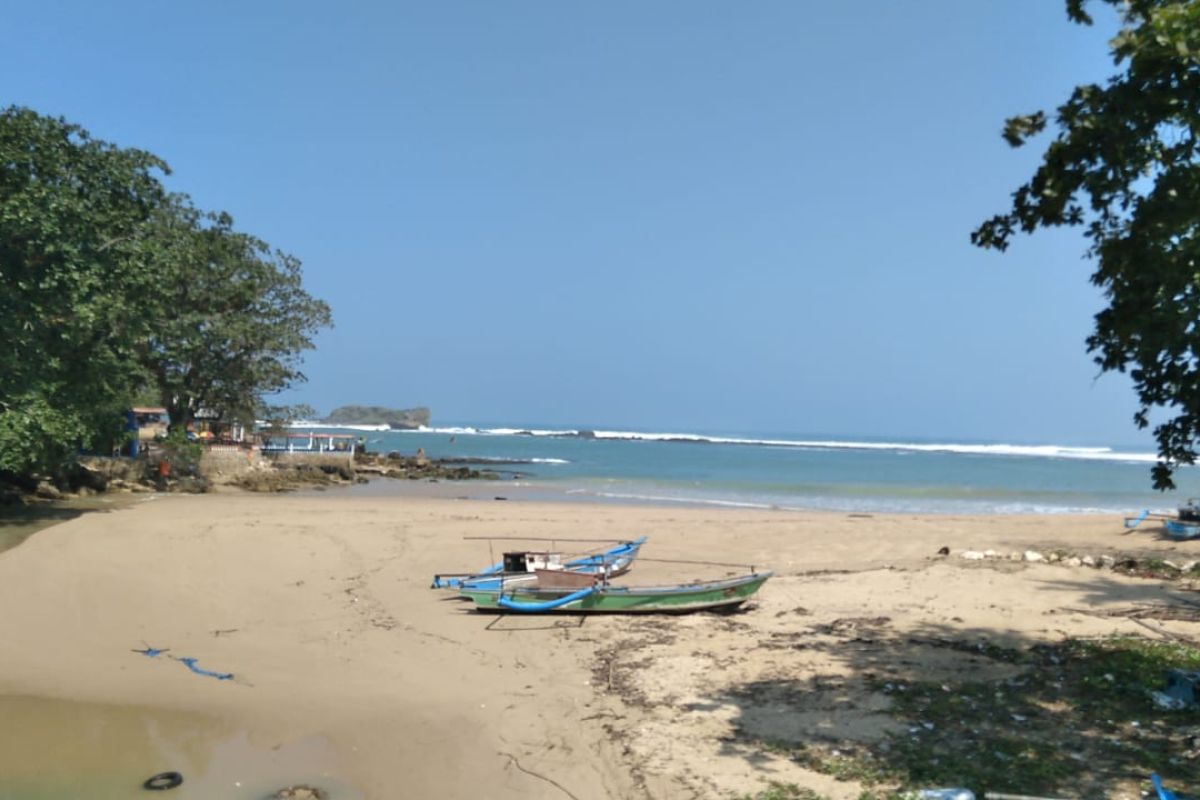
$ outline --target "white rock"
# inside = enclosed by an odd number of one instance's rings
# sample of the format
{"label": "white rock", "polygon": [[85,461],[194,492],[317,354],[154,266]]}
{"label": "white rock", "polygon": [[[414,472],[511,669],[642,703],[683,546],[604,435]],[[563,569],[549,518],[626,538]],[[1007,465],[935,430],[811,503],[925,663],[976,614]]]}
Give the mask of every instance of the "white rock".
{"label": "white rock", "polygon": [[1013,552],[1008,555],[1009,560],[1014,561],[1022,561],[1022,553],[1018,552]]}
{"label": "white rock", "polygon": [[970,550],[967,550],[962,552],[960,557],[967,560],[981,560],[986,556],[982,552]]}
{"label": "white rock", "polygon": [[1164,560],[1163,564],[1168,567],[1176,570],[1180,570],[1182,568],[1171,560]]}
{"label": "white rock", "polygon": [[1194,560],[1192,560],[1183,563],[1180,568],[1182,572],[1189,572],[1196,568],[1198,562]]}
{"label": "white rock", "polygon": [[1027,562],[1038,562],[1045,561],[1045,557],[1040,552],[1031,550],[1026,550],[1023,555],[1023,560]]}
{"label": "white rock", "polygon": [[1090,567],[1096,567],[1097,565],[1095,558],[1090,555],[1085,555],[1081,560],[1082,565]]}
{"label": "white rock", "polygon": [[983,555],[987,558],[996,558],[999,554],[995,550],[990,549],[983,551]]}
{"label": "white rock", "polygon": [[1058,552],[1052,552],[1048,554],[1046,559],[1048,562],[1053,563],[1060,561],[1062,557]]}
{"label": "white rock", "polygon": [[1113,556],[1109,555],[1100,555],[1100,561],[1101,565],[1105,567],[1110,569],[1115,566],[1116,560]]}
{"label": "white rock", "polygon": [[1078,557],[1072,557],[1065,559],[1063,563],[1064,563],[1068,566],[1077,567],[1082,565],[1082,560]]}

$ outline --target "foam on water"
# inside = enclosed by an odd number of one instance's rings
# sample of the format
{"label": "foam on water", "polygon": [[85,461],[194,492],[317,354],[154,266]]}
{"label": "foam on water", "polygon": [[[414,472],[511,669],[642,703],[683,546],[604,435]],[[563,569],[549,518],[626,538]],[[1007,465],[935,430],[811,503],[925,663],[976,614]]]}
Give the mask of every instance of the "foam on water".
{"label": "foam on water", "polygon": [[1024,513],[1135,513],[1145,507],[1180,505],[1187,496],[1200,495],[1200,473],[1188,466],[1175,474],[1181,490],[1165,496],[1152,491],[1148,467],[1155,454],[1102,446],[894,440],[879,441],[783,434],[751,435],[530,426],[458,424],[409,430],[386,430],[371,440],[371,450],[412,452],[421,447],[432,459],[512,465],[503,469],[540,491],[602,502],[656,503],[755,509],[805,509],[859,512],[1019,514]]}
{"label": "foam on water", "polygon": [[1109,447],[1089,447],[1047,444],[1035,445],[959,443],[885,442],[826,439],[761,438],[718,436],[681,432],[648,432],[613,430],[541,429],[502,427],[485,428],[465,427],[424,427],[411,431],[395,431],[399,433],[419,433],[472,436],[512,436],[591,439],[617,441],[635,441],[769,447],[784,447],[819,450],[857,450],[899,452],[922,452],[972,455],[1078,459],[1135,463],[1153,463],[1157,457],[1154,453],[1117,451]]}

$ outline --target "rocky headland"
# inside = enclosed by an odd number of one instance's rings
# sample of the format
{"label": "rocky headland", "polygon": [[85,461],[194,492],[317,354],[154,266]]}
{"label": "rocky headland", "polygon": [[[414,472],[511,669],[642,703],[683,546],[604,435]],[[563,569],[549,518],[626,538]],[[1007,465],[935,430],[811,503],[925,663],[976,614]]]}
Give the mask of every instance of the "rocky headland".
{"label": "rocky headland", "polygon": [[406,409],[393,409],[377,406],[346,405],[336,408],[322,421],[331,425],[387,425],[394,429],[410,430],[428,426],[431,418],[430,408],[418,407]]}

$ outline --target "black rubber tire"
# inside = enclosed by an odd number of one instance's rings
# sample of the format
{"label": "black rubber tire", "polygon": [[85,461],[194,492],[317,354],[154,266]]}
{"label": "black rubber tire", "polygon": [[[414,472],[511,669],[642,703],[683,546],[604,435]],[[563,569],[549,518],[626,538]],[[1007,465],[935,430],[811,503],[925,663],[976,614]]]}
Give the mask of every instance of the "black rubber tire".
{"label": "black rubber tire", "polygon": [[169,771],[154,775],[148,779],[143,784],[143,788],[147,790],[159,791],[172,789],[181,785],[183,781],[183,777],[179,772]]}

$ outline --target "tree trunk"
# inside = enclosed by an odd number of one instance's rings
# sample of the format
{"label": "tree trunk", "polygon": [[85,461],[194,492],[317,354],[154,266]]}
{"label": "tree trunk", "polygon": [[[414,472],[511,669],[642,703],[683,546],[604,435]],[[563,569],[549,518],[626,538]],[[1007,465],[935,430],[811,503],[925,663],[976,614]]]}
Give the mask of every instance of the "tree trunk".
{"label": "tree trunk", "polygon": [[173,434],[178,433],[185,435],[189,425],[193,422],[194,414],[189,401],[173,401],[167,405],[167,409],[169,418],[169,433]]}

